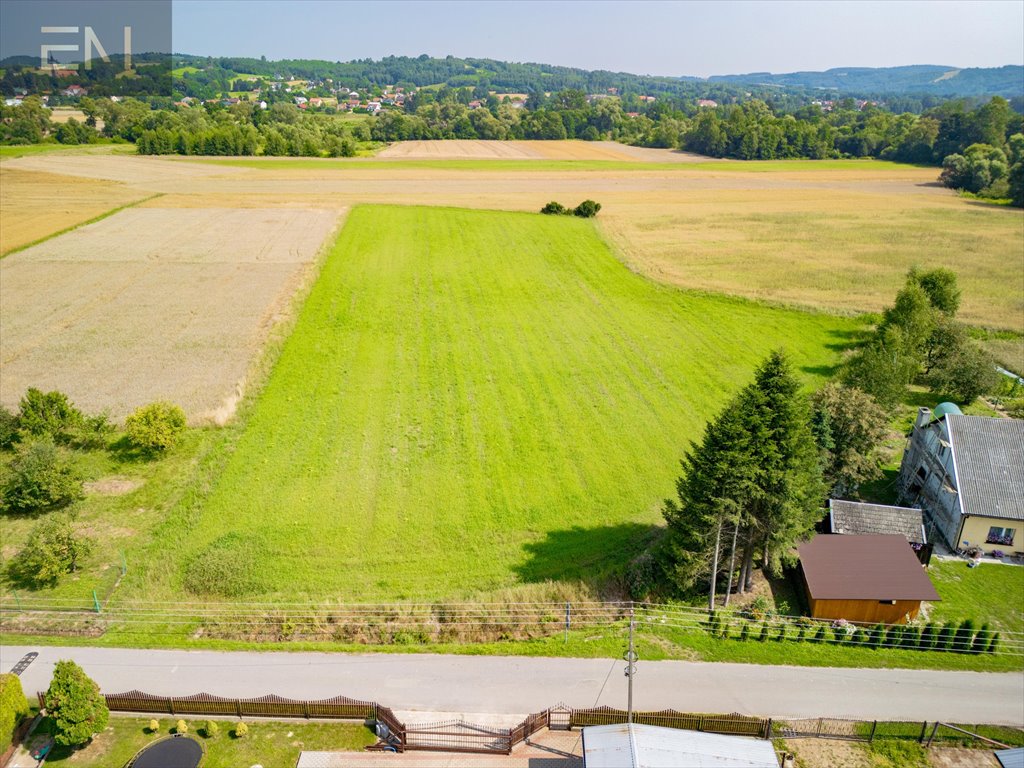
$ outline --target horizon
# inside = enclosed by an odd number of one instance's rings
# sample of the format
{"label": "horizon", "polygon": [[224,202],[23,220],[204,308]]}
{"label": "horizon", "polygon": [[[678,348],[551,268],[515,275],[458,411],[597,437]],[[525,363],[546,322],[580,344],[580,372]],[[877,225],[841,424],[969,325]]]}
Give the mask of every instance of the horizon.
{"label": "horizon", "polygon": [[[260,3],[255,6],[232,0],[173,0],[173,48],[196,56],[318,60],[343,62],[392,56],[477,58],[673,78],[772,73],[816,72],[848,68],[889,68],[956,59],[950,69],[994,68],[1024,65],[1024,4],[991,0],[928,2],[928,16],[921,15],[922,2],[837,1],[814,5],[793,0],[709,2],[598,2],[585,5],[561,0],[544,4],[506,0],[471,5],[447,0],[432,2],[329,2],[325,0],[294,0],[288,4]],[[639,34],[623,33],[622,12],[627,11]],[[728,34],[703,35],[705,29],[729,29]],[[827,31],[841,27],[841,37]]]}

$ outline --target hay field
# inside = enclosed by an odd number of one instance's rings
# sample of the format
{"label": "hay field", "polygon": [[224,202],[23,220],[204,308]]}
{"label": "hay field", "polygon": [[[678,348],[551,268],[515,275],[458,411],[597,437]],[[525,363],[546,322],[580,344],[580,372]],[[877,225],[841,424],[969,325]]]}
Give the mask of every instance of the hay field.
{"label": "hay field", "polygon": [[55,233],[80,224],[106,212],[149,196],[146,192],[120,184],[94,178],[11,169],[6,162],[0,165],[0,212],[2,219],[0,230],[0,256]]}
{"label": "hay field", "polygon": [[28,386],[61,390],[88,413],[106,410],[117,420],[142,404],[165,398],[182,405],[193,422],[223,422],[232,415],[249,367],[270,327],[287,307],[300,278],[337,222],[338,210],[258,210],[133,208],[23,250],[0,261],[0,363],[5,371],[0,381],[0,404],[14,408]]}
{"label": "hay field", "polygon": [[378,153],[377,157],[383,159],[442,159],[447,160],[470,159],[537,160],[623,161],[638,162],[708,162],[709,158],[679,151],[633,147],[610,141],[589,142],[576,140],[560,141],[529,141],[519,140],[499,141],[477,140],[445,140],[423,141],[418,140],[397,142]]}
{"label": "hay field", "polygon": [[[853,320],[765,307],[741,300],[681,293],[627,271],[586,220],[529,214],[395,206],[362,206],[352,210],[233,452],[216,480],[195,527],[185,531],[175,517],[155,539],[147,592],[180,595],[180,584],[193,561],[231,575],[230,586],[243,594],[352,600],[443,599],[548,579],[598,580],[642,544],[678,471],[677,458],[721,402],[745,383],[767,351],[784,344],[807,385],[817,384],[858,326]],[[230,587],[215,578],[213,589]]]}

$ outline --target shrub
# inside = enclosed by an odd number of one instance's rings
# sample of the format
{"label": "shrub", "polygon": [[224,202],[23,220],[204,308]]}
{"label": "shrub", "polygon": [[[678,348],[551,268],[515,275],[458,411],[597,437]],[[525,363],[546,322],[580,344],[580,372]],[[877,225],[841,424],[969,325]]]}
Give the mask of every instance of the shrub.
{"label": "shrub", "polygon": [[796,642],[803,642],[806,638],[806,629],[803,625],[799,625],[797,634],[795,638]]}
{"label": "shrub", "polygon": [[742,624],[741,631],[739,637],[740,640],[745,641],[749,639],[750,631],[750,627],[749,622],[744,621]]}
{"label": "shrub", "polygon": [[884,625],[880,623],[876,623],[869,631],[869,643],[870,647],[877,649],[883,642],[885,631]]}
{"label": "shrub", "polygon": [[822,643],[827,642],[827,628],[824,624],[820,624],[818,628],[813,637],[813,642],[818,643]]}
{"label": "shrub", "polygon": [[155,733],[160,730],[160,726],[159,721],[155,719],[150,719],[148,726],[148,731],[151,733]]}
{"label": "shrub", "polygon": [[147,451],[164,451],[170,449],[179,442],[184,433],[186,425],[185,415],[181,408],[168,402],[156,402],[136,409],[126,420],[125,428],[129,441],[138,448]]}
{"label": "shrub", "polygon": [[758,638],[759,642],[764,642],[768,640],[769,634],[769,626],[767,622],[763,622],[761,628]]}
{"label": "shrub", "polygon": [[745,617],[752,620],[757,621],[772,615],[772,604],[770,600],[762,595],[754,599],[748,606],[741,610],[740,614]]}
{"label": "shrub", "polygon": [[718,612],[714,612],[709,617],[707,624],[707,630],[712,636],[716,636],[719,634],[722,622],[721,616]]}
{"label": "shrub", "polygon": [[597,214],[601,208],[601,204],[588,199],[582,202],[573,210],[573,214],[578,217],[585,218],[591,218],[597,215]]}
{"label": "shrub", "polygon": [[851,642],[858,647],[869,647],[870,643],[869,631],[863,628],[857,628],[851,639]]}
{"label": "shrub", "polygon": [[213,595],[225,597],[238,597],[259,592],[265,589],[255,569],[261,557],[262,548],[259,542],[240,533],[232,532],[218,538],[187,562],[184,572],[184,586],[190,592],[197,595]]}
{"label": "shrub", "polygon": [[951,622],[947,622],[943,626],[936,641],[935,650],[942,651],[949,651],[951,648],[955,631],[954,626]]}
{"label": "shrub", "polygon": [[72,459],[55,445],[51,437],[46,437],[19,444],[15,456],[9,464],[9,471],[0,489],[3,497],[0,501],[0,512],[31,513],[65,506],[83,496],[83,479]]}
{"label": "shrub", "polygon": [[934,650],[938,637],[938,627],[932,622],[928,622],[924,628],[921,635],[921,643],[920,648],[923,650]]}
{"label": "shrub", "polygon": [[64,574],[74,572],[91,550],[91,541],[75,532],[71,518],[65,514],[41,520],[31,531],[25,545],[10,562],[7,567],[7,575],[13,582],[35,589],[56,585]]}
{"label": "shrub", "polygon": [[6,750],[13,741],[14,732],[18,725],[29,713],[29,704],[24,694],[20,679],[16,674],[3,672],[0,676],[0,753]]}
{"label": "shrub", "polygon": [[920,631],[918,627],[914,626],[909,626],[904,629],[900,647],[906,649],[918,649],[920,642]]}
{"label": "shrub", "polygon": [[989,644],[987,649],[987,653],[995,653],[998,647],[1000,638],[1000,632],[995,632],[992,636]]}
{"label": "shrub", "polygon": [[82,421],[82,413],[75,408],[66,395],[58,391],[44,393],[36,388],[29,388],[20,402],[20,409],[18,419],[20,430],[34,436],[48,436],[58,441],[67,440]]}
{"label": "shrub", "polygon": [[969,652],[970,650],[974,634],[974,624],[973,620],[968,618],[962,621],[957,629],[953,639],[953,650],[960,652]]}
{"label": "shrub", "polygon": [[784,641],[787,637],[787,625],[784,621],[778,625],[778,631],[774,639],[777,641]]}
{"label": "shrub", "polygon": [[235,725],[234,730],[234,734],[237,738],[241,738],[247,735],[249,730],[247,724],[240,721]]}
{"label": "shrub", "polygon": [[17,439],[19,427],[19,421],[18,416],[2,406],[0,406],[0,449],[9,448]]}
{"label": "shrub", "polygon": [[899,646],[902,635],[902,628],[897,625],[891,625],[886,631],[884,645],[888,648],[894,648]]}
{"label": "shrub", "polygon": [[203,729],[205,737],[210,738],[216,737],[219,733],[219,726],[216,721],[208,720],[204,725]]}
{"label": "shrub", "polygon": [[974,638],[970,651],[972,654],[978,654],[986,652],[991,642],[991,632],[988,624],[984,622]]}
{"label": "shrub", "polygon": [[548,215],[567,215],[573,212],[554,200],[541,207],[540,213]]}
{"label": "shrub", "polygon": [[180,734],[184,734],[188,732],[188,724],[184,720],[180,719],[176,722],[175,728],[175,732]]}
{"label": "shrub", "polygon": [[51,683],[45,697],[46,708],[53,724],[55,742],[60,745],[71,746],[82,744],[106,727],[110,712],[97,684],[73,661],[63,660],[56,663]]}

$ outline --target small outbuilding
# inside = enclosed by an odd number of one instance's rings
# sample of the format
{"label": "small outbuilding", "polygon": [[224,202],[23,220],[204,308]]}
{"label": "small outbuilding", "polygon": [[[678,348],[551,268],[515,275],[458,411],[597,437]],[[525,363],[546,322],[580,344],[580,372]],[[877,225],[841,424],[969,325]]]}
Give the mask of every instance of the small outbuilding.
{"label": "small outbuilding", "polygon": [[771,741],[749,737],[724,735],[656,726],[640,725],[634,723],[584,727],[582,733],[584,768],[779,768],[779,762]]}
{"label": "small outbuilding", "polygon": [[928,541],[925,529],[923,511],[918,508],[873,504],[847,500],[829,499],[829,522],[831,533],[843,535],[887,534],[899,534],[904,536],[923,564],[929,564],[932,547]]}
{"label": "small outbuilding", "polygon": [[937,601],[941,599],[920,562],[902,534],[875,534],[871,535],[820,535],[799,547],[800,571],[811,617],[825,619],[842,619],[859,622],[904,623],[918,615],[922,601]]}

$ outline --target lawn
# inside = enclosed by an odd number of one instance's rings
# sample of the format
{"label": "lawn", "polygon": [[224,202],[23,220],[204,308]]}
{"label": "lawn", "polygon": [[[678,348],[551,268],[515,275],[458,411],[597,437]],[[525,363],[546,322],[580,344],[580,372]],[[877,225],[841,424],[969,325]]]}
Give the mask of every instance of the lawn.
{"label": "lawn", "polygon": [[660,501],[671,492],[682,452],[729,395],[747,383],[755,366],[772,347],[785,346],[808,387],[822,383],[860,327],[854,320],[767,307],[746,301],[681,292],[652,283],[621,266],[587,221],[527,214],[406,207],[364,207],[353,210],[233,451],[205,501],[168,519],[141,560],[153,564],[146,576],[129,582],[147,595],[180,595],[182,588],[239,598],[372,600],[451,599],[547,580],[599,582],[638,550],[660,517]]}
{"label": "lawn", "polygon": [[[205,719],[188,719],[189,733],[196,736],[207,751],[202,768],[236,768],[258,764],[266,768],[294,768],[301,750],[328,751],[359,751],[376,740],[372,732],[361,724],[342,722],[283,722],[256,720],[247,722],[250,731],[242,739],[233,736],[234,721],[218,721],[220,732],[216,737],[208,738],[196,733],[206,723]],[[161,729],[153,735],[148,730],[149,718],[111,716],[107,728],[85,747],[74,751],[58,747],[46,761],[47,765],[81,768],[109,768],[123,765],[145,746],[172,732],[176,720],[168,716],[159,721]],[[45,720],[40,727],[45,731]]]}
{"label": "lawn", "polygon": [[929,618],[935,621],[960,620],[971,617],[977,625],[987,621],[994,629],[1004,632],[1024,633],[1024,568],[994,563],[983,563],[975,568],[969,568],[965,560],[933,561],[928,570],[932,581],[943,600],[931,606]]}

